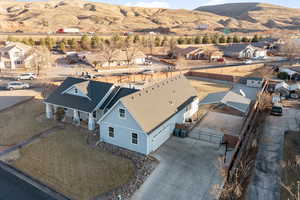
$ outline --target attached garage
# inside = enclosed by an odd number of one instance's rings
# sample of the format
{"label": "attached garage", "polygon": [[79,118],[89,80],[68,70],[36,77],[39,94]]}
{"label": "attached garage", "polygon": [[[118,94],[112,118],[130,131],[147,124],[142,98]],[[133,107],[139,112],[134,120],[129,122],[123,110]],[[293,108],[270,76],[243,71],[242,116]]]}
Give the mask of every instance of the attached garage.
{"label": "attached garage", "polygon": [[162,144],[168,140],[172,133],[172,130],[170,124],[166,126],[161,128],[160,130],[152,134],[151,139],[151,151],[154,151],[159,148]]}

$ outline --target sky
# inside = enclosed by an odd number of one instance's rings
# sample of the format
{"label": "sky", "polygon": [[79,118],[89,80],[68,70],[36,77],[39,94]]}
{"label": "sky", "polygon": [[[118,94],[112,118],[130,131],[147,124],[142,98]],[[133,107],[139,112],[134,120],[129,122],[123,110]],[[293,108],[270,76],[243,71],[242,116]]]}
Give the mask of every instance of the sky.
{"label": "sky", "polygon": [[225,3],[229,3],[250,2],[261,2],[274,4],[295,8],[300,8],[300,0],[265,0],[261,1],[257,0],[93,0],[91,1],[123,5],[134,6],[149,7],[172,8],[176,9],[180,8],[189,9],[194,9],[200,6],[209,5],[221,4]]}

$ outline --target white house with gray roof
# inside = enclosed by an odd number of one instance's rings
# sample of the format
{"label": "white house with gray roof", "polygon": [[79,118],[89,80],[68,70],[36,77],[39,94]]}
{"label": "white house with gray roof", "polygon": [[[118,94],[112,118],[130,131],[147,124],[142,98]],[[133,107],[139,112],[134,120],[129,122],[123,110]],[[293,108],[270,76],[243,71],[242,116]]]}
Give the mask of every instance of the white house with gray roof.
{"label": "white house with gray roof", "polygon": [[5,46],[1,48],[0,49],[0,69],[9,69],[26,68],[30,68],[31,66],[30,62],[31,62],[35,55],[31,52],[32,49],[33,48],[29,46],[22,43],[16,42],[7,42]]}
{"label": "white house with gray roof", "polygon": [[47,98],[46,98],[44,102],[46,106],[46,115],[48,119],[54,118],[54,115],[59,108],[63,109],[65,113],[65,118],[69,118],[73,120],[74,123],[79,125],[81,122],[86,121],[88,124],[88,130],[95,130],[96,121],[100,119],[119,99],[123,97],[138,91],[139,90],[134,89],[121,87],[110,83],[95,81],[88,80],[76,78],[69,77]]}
{"label": "white house with gray roof", "polygon": [[118,146],[147,155],[160,147],[165,142],[166,142],[173,132],[176,123],[180,124],[191,118],[198,110],[199,99],[195,90],[184,76],[178,76],[173,78],[162,81],[139,91],[123,97],[118,100],[109,111],[104,114],[98,122],[100,129],[100,140]]}
{"label": "white house with gray roof", "polygon": [[235,44],[223,45],[217,45],[217,48],[222,51],[224,52],[224,56],[241,59],[242,59],[263,58],[267,56],[267,50],[262,48],[252,46],[251,44],[245,44],[233,43]]}

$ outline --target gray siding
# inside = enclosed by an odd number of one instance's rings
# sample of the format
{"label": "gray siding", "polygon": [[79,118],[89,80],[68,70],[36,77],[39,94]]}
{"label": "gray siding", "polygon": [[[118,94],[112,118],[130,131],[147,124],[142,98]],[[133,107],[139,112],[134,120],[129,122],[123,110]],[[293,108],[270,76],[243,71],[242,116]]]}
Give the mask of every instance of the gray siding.
{"label": "gray siding", "polygon": [[[149,154],[149,148],[148,135],[141,130],[141,129],[129,112],[126,111],[126,118],[124,119],[120,118],[119,113],[119,108],[123,108],[126,109],[120,102],[115,105],[109,113],[109,114],[104,117],[100,123],[100,137],[101,141],[113,144],[133,151],[139,152],[143,154]],[[132,133],[138,133],[138,144],[132,144]],[[115,131],[115,134],[114,138],[109,137],[108,131],[109,127],[113,127]]]}

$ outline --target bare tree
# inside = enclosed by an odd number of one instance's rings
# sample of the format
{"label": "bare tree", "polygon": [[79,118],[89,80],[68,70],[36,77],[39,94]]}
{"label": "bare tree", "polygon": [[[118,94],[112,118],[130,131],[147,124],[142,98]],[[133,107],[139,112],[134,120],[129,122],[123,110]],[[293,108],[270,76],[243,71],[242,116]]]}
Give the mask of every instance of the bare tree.
{"label": "bare tree", "polygon": [[126,56],[126,60],[128,65],[129,66],[134,59],[137,55],[137,54],[140,50],[140,45],[136,43],[136,44],[128,42],[125,42],[124,44],[124,48]]}
{"label": "bare tree", "polygon": [[118,46],[113,43],[104,43],[102,44],[101,45],[101,49],[100,47],[101,52],[100,55],[105,61],[106,62],[107,62],[109,69],[112,62],[115,58],[118,52],[119,51]]}
{"label": "bare tree", "polygon": [[185,69],[187,68],[187,60],[182,56],[178,56],[176,62],[176,67],[175,65],[176,70],[179,70],[180,72],[180,73]]}
{"label": "bare tree", "polygon": [[37,75],[39,75],[41,70],[48,67],[52,66],[54,62],[54,60],[51,55],[50,51],[45,47],[37,47],[33,49],[29,52],[28,57],[32,57],[30,60],[30,66],[36,70]]}
{"label": "bare tree", "polygon": [[281,46],[280,51],[282,54],[286,56],[291,60],[296,59],[294,58],[299,57],[300,53],[300,43],[295,40],[291,39],[286,39],[284,44]]}

